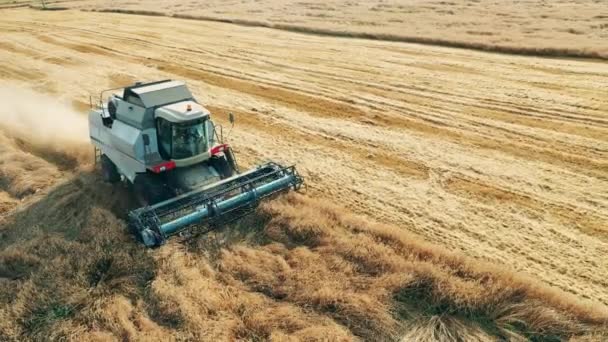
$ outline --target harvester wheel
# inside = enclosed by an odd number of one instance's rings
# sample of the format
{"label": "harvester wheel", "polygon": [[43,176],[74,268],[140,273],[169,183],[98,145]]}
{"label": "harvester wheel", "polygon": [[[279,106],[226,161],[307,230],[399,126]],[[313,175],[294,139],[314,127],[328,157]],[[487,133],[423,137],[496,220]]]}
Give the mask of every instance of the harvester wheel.
{"label": "harvester wheel", "polygon": [[234,169],[233,165],[230,164],[227,159],[225,155],[221,157],[215,157],[211,158],[210,163],[220,175],[221,178],[223,179],[231,177],[234,173]]}
{"label": "harvester wheel", "polygon": [[116,182],[120,181],[120,174],[118,173],[116,165],[105,155],[101,155],[101,166],[102,174],[104,181],[111,183],[116,183]]}
{"label": "harvester wheel", "polygon": [[149,174],[138,174],[133,185],[134,192],[141,206],[152,205],[161,202],[170,198],[174,195],[161,180]]}

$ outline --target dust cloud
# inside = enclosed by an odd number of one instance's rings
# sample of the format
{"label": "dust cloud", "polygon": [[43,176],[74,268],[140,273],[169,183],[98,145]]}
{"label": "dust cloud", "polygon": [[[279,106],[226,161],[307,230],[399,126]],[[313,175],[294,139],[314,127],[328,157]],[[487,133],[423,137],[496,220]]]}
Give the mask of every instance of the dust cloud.
{"label": "dust cloud", "polygon": [[88,141],[88,132],[86,115],[77,112],[68,105],[48,95],[38,93],[29,89],[7,86],[0,86],[0,130],[6,137],[14,139],[22,148],[31,153],[57,160],[61,163],[74,166],[76,161],[80,164],[86,163],[90,159],[91,151]]}

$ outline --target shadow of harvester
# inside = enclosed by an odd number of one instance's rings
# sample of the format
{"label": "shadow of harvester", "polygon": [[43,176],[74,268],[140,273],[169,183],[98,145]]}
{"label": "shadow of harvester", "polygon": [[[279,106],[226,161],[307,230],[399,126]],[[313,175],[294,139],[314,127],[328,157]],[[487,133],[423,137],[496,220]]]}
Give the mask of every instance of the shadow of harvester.
{"label": "shadow of harvester", "polygon": [[[0,230],[0,280],[0,309],[6,310],[7,317],[16,327],[6,331],[21,331],[21,337],[45,339],[58,323],[78,316],[79,312],[88,307],[97,300],[117,292],[127,297],[134,298],[144,296],[146,286],[154,277],[155,267],[153,258],[130,236],[122,219],[130,206],[134,203],[125,188],[103,184],[95,172],[81,172],[69,180],[51,189],[44,197],[24,208],[18,209],[6,219]],[[0,340],[3,340],[2,329],[0,329]]]}

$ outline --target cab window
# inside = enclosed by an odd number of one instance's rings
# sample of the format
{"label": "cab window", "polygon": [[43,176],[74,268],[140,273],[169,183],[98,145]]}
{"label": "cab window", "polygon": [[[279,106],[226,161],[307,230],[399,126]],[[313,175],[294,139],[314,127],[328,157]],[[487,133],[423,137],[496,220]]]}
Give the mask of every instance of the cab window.
{"label": "cab window", "polygon": [[208,137],[205,120],[199,119],[181,123],[173,123],[161,118],[157,119],[157,128],[159,144],[159,150],[164,159],[183,159],[193,157],[199,155],[208,151],[209,145]]}

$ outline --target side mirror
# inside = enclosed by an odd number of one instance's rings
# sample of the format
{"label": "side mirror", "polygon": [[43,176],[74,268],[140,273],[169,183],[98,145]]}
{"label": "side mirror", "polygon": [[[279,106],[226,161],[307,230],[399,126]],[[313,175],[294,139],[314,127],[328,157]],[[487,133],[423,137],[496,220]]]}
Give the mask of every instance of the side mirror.
{"label": "side mirror", "polygon": [[148,135],[146,134],[144,134],[142,135],[144,146],[149,146],[150,144],[150,140]]}
{"label": "side mirror", "polygon": [[231,124],[234,124],[235,120],[234,114],[231,111],[229,114],[229,120]]}

